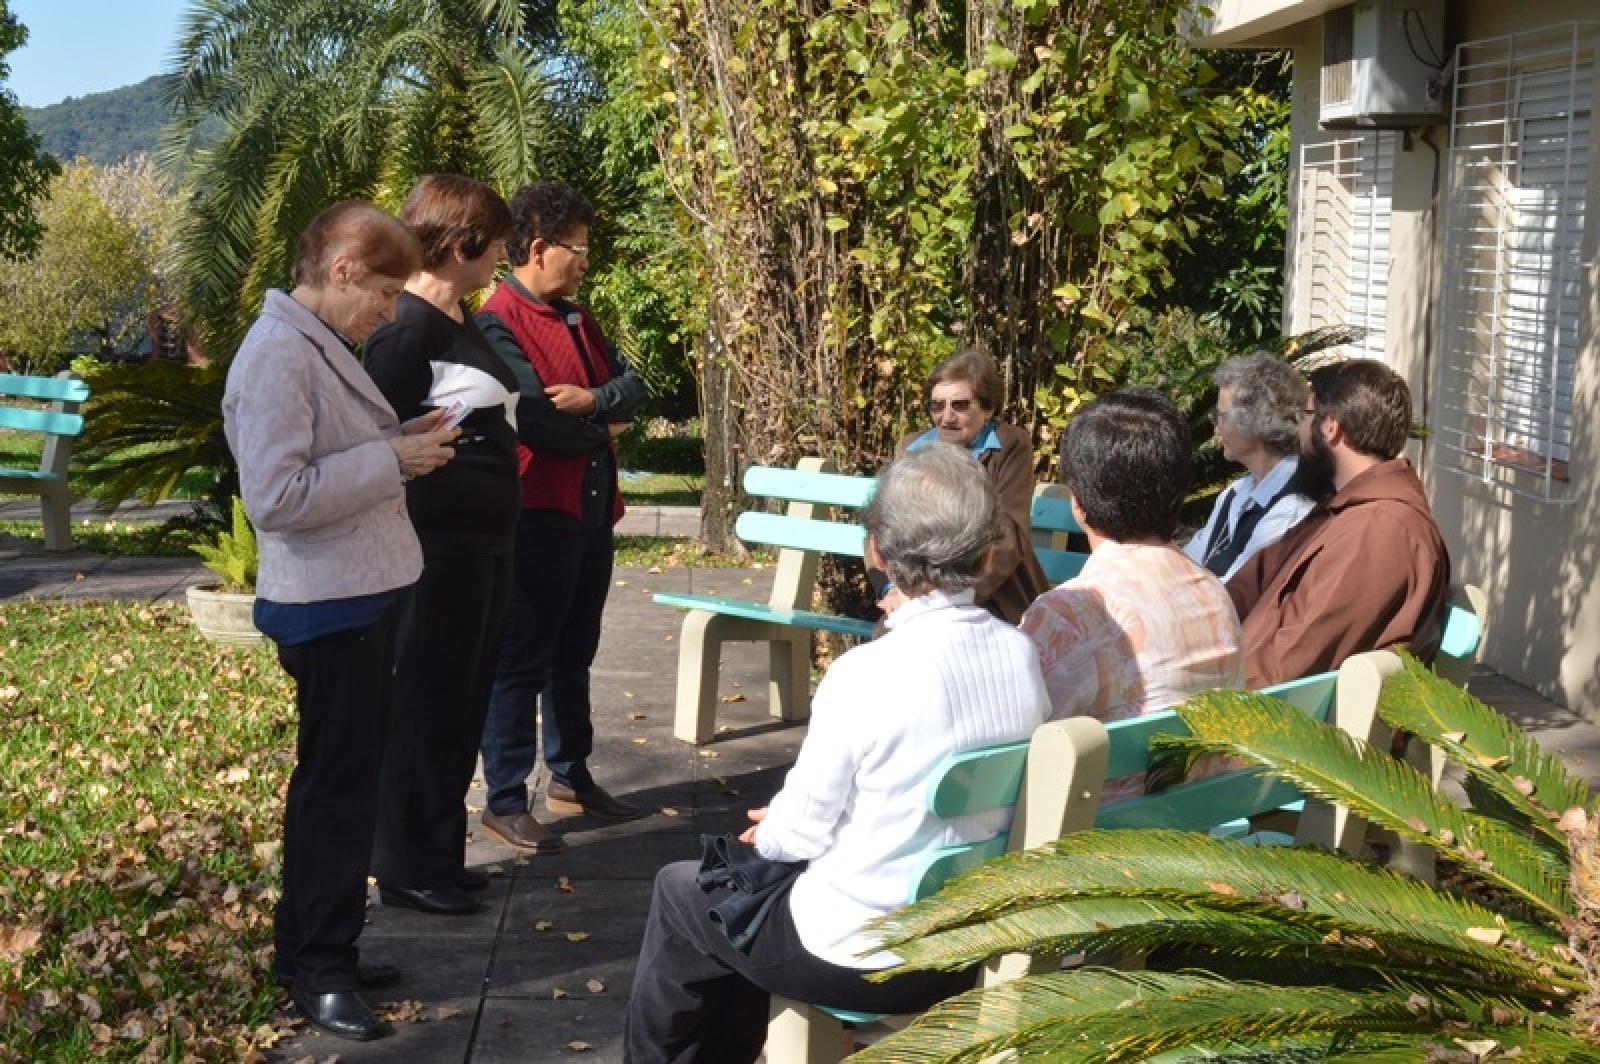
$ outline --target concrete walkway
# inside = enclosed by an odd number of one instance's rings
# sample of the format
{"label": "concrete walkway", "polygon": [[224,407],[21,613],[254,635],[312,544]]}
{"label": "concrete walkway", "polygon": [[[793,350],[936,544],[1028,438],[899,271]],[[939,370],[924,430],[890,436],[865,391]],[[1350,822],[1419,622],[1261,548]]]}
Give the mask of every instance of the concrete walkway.
{"label": "concrete walkway", "polygon": [[[698,834],[742,829],[745,809],[766,803],[797,751],[805,729],[772,723],[766,716],[765,652],[750,644],[730,646],[722,675],[720,719],[734,729],[703,749],[670,738],[679,615],[650,602],[650,592],[666,589],[765,597],[771,569],[622,569],[615,573],[594,680],[597,749],[593,764],[601,783],[652,812],[638,823],[611,827],[577,818],[558,822],[571,848],[560,857],[527,857],[474,833],[468,848],[470,863],[488,867],[494,877],[481,913],[456,919],[382,907],[373,892],[363,956],[400,965],[407,973],[401,985],[376,997],[400,1016],[395,1037],[363,1046],[308,1032],[275,1048],[270,1059],[415,1062],[620,1061],[622,1023],[654,873],[668,861],[698,857]],[[110,559],[78,555],[51,556],[0,551],[0,609],[9,597],[171,599],[208,574],[184,559]],[[1473,689],[1594,780],[1600,779],[1600,728],[1491,672],[1481,669]],[[474,830],[484,795],[476,782],[469,800]]]}

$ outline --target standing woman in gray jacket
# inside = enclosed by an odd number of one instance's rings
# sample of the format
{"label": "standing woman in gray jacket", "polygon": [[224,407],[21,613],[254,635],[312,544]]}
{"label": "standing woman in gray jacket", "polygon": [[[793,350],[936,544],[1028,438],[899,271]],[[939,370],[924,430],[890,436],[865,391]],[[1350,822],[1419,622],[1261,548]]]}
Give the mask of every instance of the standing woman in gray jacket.
{"label": "standing woman in gray jacket", "polygon": [[356,357],[355,346],[390,316],[405,281],[420,265],[420,246],[405,225],[369,204],[349,200],[323,210],[299,237],[292,292],[272,290],[230,367],[223,404],[225,434],[239,466],[243,501],[258,534],[260,555],[255,622],[277,644],[280,663],[295,681],[299,721],[296,763],[286,796],[282,891],[275,919],[276,972],[309,1021],[337,1036],[368,1041],[389,1032],[356,991],[399,981],[393,967],[358,964],[356,943],[363,925],[367,871],[377,814],[378,782],[392,679],[396,625],[402,597],[422,572],[422,555],[406,509],[404,482],[447,463],[456,429],[438,429],[436,413],[402,425]]}

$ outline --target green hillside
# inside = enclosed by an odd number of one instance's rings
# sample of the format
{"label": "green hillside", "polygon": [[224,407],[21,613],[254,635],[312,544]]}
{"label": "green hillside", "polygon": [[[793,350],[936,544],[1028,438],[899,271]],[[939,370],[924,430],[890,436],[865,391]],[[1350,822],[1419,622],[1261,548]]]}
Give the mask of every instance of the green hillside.
{"label": "green hillside", "polygon": [[46,150],[64,162],[83,156],[95,164],[112,164],[134,154],[155,154],[162,126],[170,115],[163,98],[160,77],[152,77],[136,84],[105,92],[73,98],[43,108],[22,108],[31,128],[40,135]]}

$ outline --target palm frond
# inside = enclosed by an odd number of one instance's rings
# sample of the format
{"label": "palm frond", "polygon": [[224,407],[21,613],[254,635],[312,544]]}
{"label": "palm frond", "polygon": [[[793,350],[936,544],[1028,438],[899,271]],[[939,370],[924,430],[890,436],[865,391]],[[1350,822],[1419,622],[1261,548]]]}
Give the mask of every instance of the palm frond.
{"label": "palm frond", "polygon": [[1542,962],[1558,963],[1565,937],[1536,924],[1508,920],[1484,906],[1436,890],[1404,876],[1323,851],[1283,847],[1262,847],[1190,832],[1154,830],[1098,831],[1071,834],[1037,849],[1009,854],[957,876],[936,894],[879,919],[872,926],[883,933],[885,946],[896,950],[930,934],[991,919],[1004,914],[1072,898],[1105,896],[1210,897],[1213,903],[1269,902],[1332,918],[1360,922],[1386,934],[1431,933],[1443,944],[1471,935],[1478,928],[1505,927],[1508,938],[1528,946]]}
{"label": "palm frond", "polygon": [[1206,692],[1176,708],[1192,735],[1185,737],[1165,737],[1161,744],[1182,749],[1191,754],[1222,754],[1243,759],[1321,799],[1342,804],[1364,818],[1437,850],[1489,885],[1509,893],[1552,922],[1559,922],[1571,906],[1566,884],[1567,869],[1547,851],[1497,821],[1462,810],[1435,790],[1428,778],[1404,762],[1354,740],[1336,727],[1314,720],[1272,697],[1252,692]]}
{"label": "palm frond", "polygon": [[1281,1040],[1302,1043],[1309,1035],[1427,1034],[1447,1019],[1465,1026],[1492,1006],[1519,1018],[1526,1013],[1517,1003],[1460,995],[1419,995],[1402,987],[1363,991],[1232,982],[1200,973],[1129,973],[1093,968],[1038,976],[966,993],[934,1007],[911,1025],[850,1059],[862,1062],[978,1061],[1009,1048],[1025,1058],[1039,1057],[1061,1062],[1141,1060],[1176,1049],[1244,1043],[1266,1046]]}
{"label": "palm frond", "polygon": [[144,366],[107,367],[93,377],[94,395],[87,406],[85,430],[73,457],[78,478],[101,500],[113,505],[134,496],[149,504],[170,496],[183,476],[195,470],[221,470],[223,480],[229,480],[234,466],[223,434],[221,405],[227,367],[218,364],[196,369],[164,362]]}
{"label": "palm frond", "polygon": [[1542,751],[1534,740],[1493,709],[1458,686],[1439,677],[1411,655],[1402,653],[1403,669],[1385,681],[1377,711],[1390,726],[1410,732],[1441,749],[1449,759],[1462,767],[1471,779],[1496,796],[1503,807],[1517,811],[1523,828],[1530,828],[1565,855],[1566,839],[1553,825],[1562,813],[1573,806],[1590,807],[1593,798],[1586,783],[1569,772],[1561,760]]}

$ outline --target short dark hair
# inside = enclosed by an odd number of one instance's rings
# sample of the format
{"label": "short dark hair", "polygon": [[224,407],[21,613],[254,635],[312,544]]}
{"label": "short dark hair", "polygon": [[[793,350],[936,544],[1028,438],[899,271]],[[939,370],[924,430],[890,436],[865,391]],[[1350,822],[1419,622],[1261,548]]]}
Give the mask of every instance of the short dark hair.
{"label": "short dark hair", "polygon": [[1115,541],[1171,537],[1176,530],[1180,508],[1190,484],[1192,469],[1192,443],[1187,423],[1170,399],[1150,388],[1130,387],[1096,398],[1074,416],[1067,427],[1062,453],[1064,478],[1086,521],[1095,531]]}
{"label": "short dark hair", "polygon": [[1404,378],[1381,362],[1364,357],[1320,367],[1311,373],[1309,379],[1318,416],[1330,418],[1338,424],[1345,441],[1352,449],[1366,456],[1386,460],[1395,458],[1403,451],[1409,435],[1412,410],[1409,388]]}
{"label": "short dark hair", "polygon": [[938,384],[953,381],[963,381],[969,384],[979,404],[991,412],[998,412],[1004,401],[1004,385],[998,366],[990,353],[978,347],[966,347],[936,365],[928,376],[923,389],[924,405],[930,400],[933,388]]}
{"label": "short dark hair", "polygon": [[421,247],[415,235],[397,219],[368,202],[348,199],[324,209],[308,224],[299,237],[292,277],[294,284],[317,288],[329,282],[328,268],[334,258],[342,253],[373,274],[405,281],[421,267]]}
{"label": "short dark hair", "polygon": [[594,208],[584,196],[565,182],[542,180],[520,188],[514,195],[510,204],[513,223],[507,242],[507,254],[512,265],[517,268],[527,263],[531,245],[536,238],[551,243],[566,238],[580,226],[594,227],[596,217]]}
{"label": "short dark hair", "polygon": [[430,174],[422,177],[412,189],[400,213],[400,220],[410,227],[422,245],[422,267],[430,270],[446,263],[457,249],[467,259],[477,259],[496,241],[506,236],[512,230],[512,214],[504,199],[490,187],[473,179],[458,174]]}

